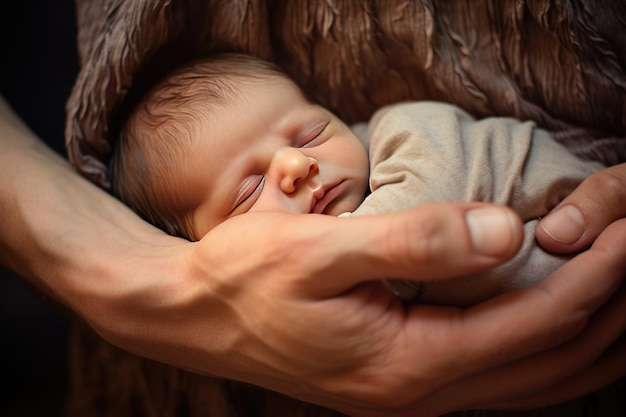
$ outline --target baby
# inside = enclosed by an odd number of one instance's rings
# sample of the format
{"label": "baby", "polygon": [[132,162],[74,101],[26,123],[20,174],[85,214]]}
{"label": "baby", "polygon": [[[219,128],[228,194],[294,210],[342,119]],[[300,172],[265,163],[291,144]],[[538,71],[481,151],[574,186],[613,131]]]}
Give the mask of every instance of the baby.
{"label": "baby", "polygon": [[387,279],[394,293],[406,301],[420,301],[469,306],[506,291],[533,285],[564,262],[563,258],[546,253],[534,242],[534,229],[537,219],[544,215],[587,176],[602,168],[601,164],[578,159],[532,123],[506,118],[489,118],[478,121],[455,106],[431,102],[401,103],[378,110],[369,123],[348,127],[330,111],[310,101],[290,78],[271,64],[247,55],[226,54],[189,64],[166,77],[143,98],[124,125],[110,165],[113,193],[146,219],[171,234],[197,240],[225,219],[247,212],[278,211],[334,215],[366,215],[410,208],[422,203],[464,201],[488,201],[512,206],[525,222],[525,242],[519,254],[512,261],[488,271],[433,284]]}

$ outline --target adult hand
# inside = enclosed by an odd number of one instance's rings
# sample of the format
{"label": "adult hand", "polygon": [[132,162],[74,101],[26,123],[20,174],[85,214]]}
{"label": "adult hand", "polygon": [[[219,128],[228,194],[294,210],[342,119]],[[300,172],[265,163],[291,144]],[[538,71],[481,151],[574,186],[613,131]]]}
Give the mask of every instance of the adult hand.
{"label": "adult hand", "polygon": [[[6,175],[0,175],[0,211],[5,221],[0,229],[0,261],[74,311],[109,341],[138,354],[202,373],[240,379],[357,416],[432,415],[485,403],[528,404],[545,400],[532,390],[537,386],[558,394],[557,401],[610,381],[611,354],[590,365],[624,328],[623,292],[604,305],[623,279],[626,260],[623,221],[605,230],[592,247],[536,288],[512,293],[466,311],[453,308],[416,306],[407,311],[386,289],[378,278],[440,279],[489,267],[512,256],[520,242],[520,225],[505,208],[476,204],[432,205],[393,215],[341,219],[325,216],[258,213],[238,216],[219,226],[196,244],[166,235],[142,221],[125,206],[79,177],[66,162],[39,142],[0,99],[0,163]],[[594,326],[583,326],[591,317]]]}
{"label": "adult hand", "polygon": [[[621,285],[617,292],[595,312],[580,333],[565,343],[503,366],[493,368],[451,385],[437,393],[428,401],[446,405],[445,411],[464,409],[526,409],[552,405],[582,396],[607,385],[626,375],[626,334],[626,285],[622,282],[626,274],[626,235],[623,231],[626,226],[626,220],[619,220],[608,227],[594,243],[592,247],[569,262],[536,287],[507,294],[469,311],[467,315],[475,313],[476,309],[489,308],[491,314],[497,314],[493,304],[506,307],[518,297],[526,297],[529,291],[540,297],[551,298],[556,307],[564,301],[559,299],[560,286],[570,280],[572,285],[584,285],[593,291],[594,296],[599,296],[604,290],[596,286],[603,286],[609,280]],[[507,330],[517,332],[519,327],[503,330],[501,338],[508,338]],[[580,311],[587,318],[588,312]],[[550,322],[550,315],[543,319]]]}
{"label": "adult hand", "polygon": [[[588,178],[571,194],[566,198],[547,216],[539,223],[536,229],[536,236],[539,242],[545,249],[558,253],[574,253],[586,249],[607,225],[618,219],[626,217],[626,163],[597,172]],[[626,234],[626,228],[622,231]]]}
{"label": "adult hand", "polygon": [[[506,209],[491,206],[462,204],[424,206],[399,214],[341,219],[325,216],[297,216],[275,213],[256,213],[235,217],[216,228],[198,243],[186,245],[194,249],[186,259],[187,276],[196,277],[183,283],[176,277],[148,281],[134,294],[154,294],[149,298],[135,296],[113,300],[102,333],[108,340],[139,354],[195,371],[246,381],[355,416],[434,415],[487,403],[514,403],[526,399],[538,385],[547,390],[562,390],[566,398],[574,392],[563,385],[573,374],[586,371],[592,361],[624,330],[623,296],[601,322],[610,329],[598,340],[587,336],[586,320],[615,292],[623,277],[619,273],[626,265],[626,237],[613,233],[598,241],[595,248],[568,265],[538,287],[509,294],[469,310],[419,305],[406,310],[383,285],[379,278],[440,279],[488,267],[511,256],[520,244],[520,225]],[[599,271],[604,274],[601,282],[593,282]],[[481,218],[487,226],[479,227]]]}

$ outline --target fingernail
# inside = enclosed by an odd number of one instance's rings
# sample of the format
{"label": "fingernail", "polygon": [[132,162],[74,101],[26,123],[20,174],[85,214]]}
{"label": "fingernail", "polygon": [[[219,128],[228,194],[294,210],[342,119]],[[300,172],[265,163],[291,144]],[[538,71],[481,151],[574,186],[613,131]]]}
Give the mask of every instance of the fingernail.
{"label": "fingernail", "polygon": [[500,256],[510,253],[515,239],[515,219],[511,212],[499,208],[489,207],[471,210],[467,212],[466,218],[474,250],[486,256]]}
{"label": "fingernail", "polygon": [[558,242],[569,245],[575,243],[582,235],[585,229],[584,219],[580,211],[574,206],[570,205],[566,205],[545,217],[540,223],[540,227],[551,237]]}

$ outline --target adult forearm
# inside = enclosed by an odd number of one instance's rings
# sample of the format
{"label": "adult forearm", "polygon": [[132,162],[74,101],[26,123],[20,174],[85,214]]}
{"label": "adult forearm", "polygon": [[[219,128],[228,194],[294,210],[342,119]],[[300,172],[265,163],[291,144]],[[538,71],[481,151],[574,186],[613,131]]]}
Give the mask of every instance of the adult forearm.
{"label": "adult forearm", "polygon": [[53,171],[57,175],[70,168],[63,165],[62,160],[43,145],[12,111],[6,102],[0,96],[0,141],[3,151],[0,155],[0,163],[2,167],[0,205],[4,219],[3,226],[0,230],[0,241],[2,245],[2,263],[21,275],[34,281],[37,269],[30,261],[35,261],[35,264],[43,264],[47,250],[41,245],[51,248],[55,247],[45,240],[38,242],[37,236],[33,233],[37,228],[36,223],[40,223],[41,231],[52,225],[45,220],[50,217],[45,215],[49,208],[46,204],[40,204],[40,199],[47,197],[40,192],[46,188],[46,183],[51,180],[50,175]]}
{"label": "adult forearm", "polygon": [[[86,298],[80,296],[104,291],[110,274],[120,267],[120,256],[133,248],[137,249],[147,242],[154,244],[169,242],[169,238],[141,221],[123,205],[77,175],[67,161],[45,146],[15,115],[4,100],[0,96],[0,164],[2,171],[0,178],[0,211],[3,221],[0,231],[0,260],[2,264],[28,280],[63,303],[82,313],[85,307],[77,304]],[[137,257],[134,262],[140,262],[141,257]]]}

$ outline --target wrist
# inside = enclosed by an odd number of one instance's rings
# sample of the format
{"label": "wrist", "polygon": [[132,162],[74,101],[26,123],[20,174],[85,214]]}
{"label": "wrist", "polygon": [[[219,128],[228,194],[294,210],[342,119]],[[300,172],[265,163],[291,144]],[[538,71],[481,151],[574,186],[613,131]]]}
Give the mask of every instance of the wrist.
{"label": "wrist", "polygon": [[66,291],[62,297],[81,317],[102,336],[110,342],[128,350],[139,339],[146,337],[155,326],[165,320],[164,316],[176,313],[176,306],[182,304],[183,292],[191,288],[186,271],[186,253],[192,244],[165,235],[155,237],[151,243],[137,241],[133,243],[127,242],[123,245],[99,249],[88,246],[80,263],[72,263],[68,269],[69,273],[63,279],[67,280]]}
{"label": "wrist", "polygon": [[118,263],[113,268],[106,262],[96,259],[87,263],[92,277],[81,286],[71,286],[79,291],[74,295],[85,303],[79,302],[75,308],[86,322],[102,337],[109,342],[136,355],[199,373],[225,376],[231,372],[228,362],[229,354],[235,351],[229,341],[238,334],[228,303],[213,292],[211,277],[194,267],[195,249],[198,245],[165,235],[168,239],[162,240],[158,243],[140,244],[128,248],[123,254],[114,257]]}

